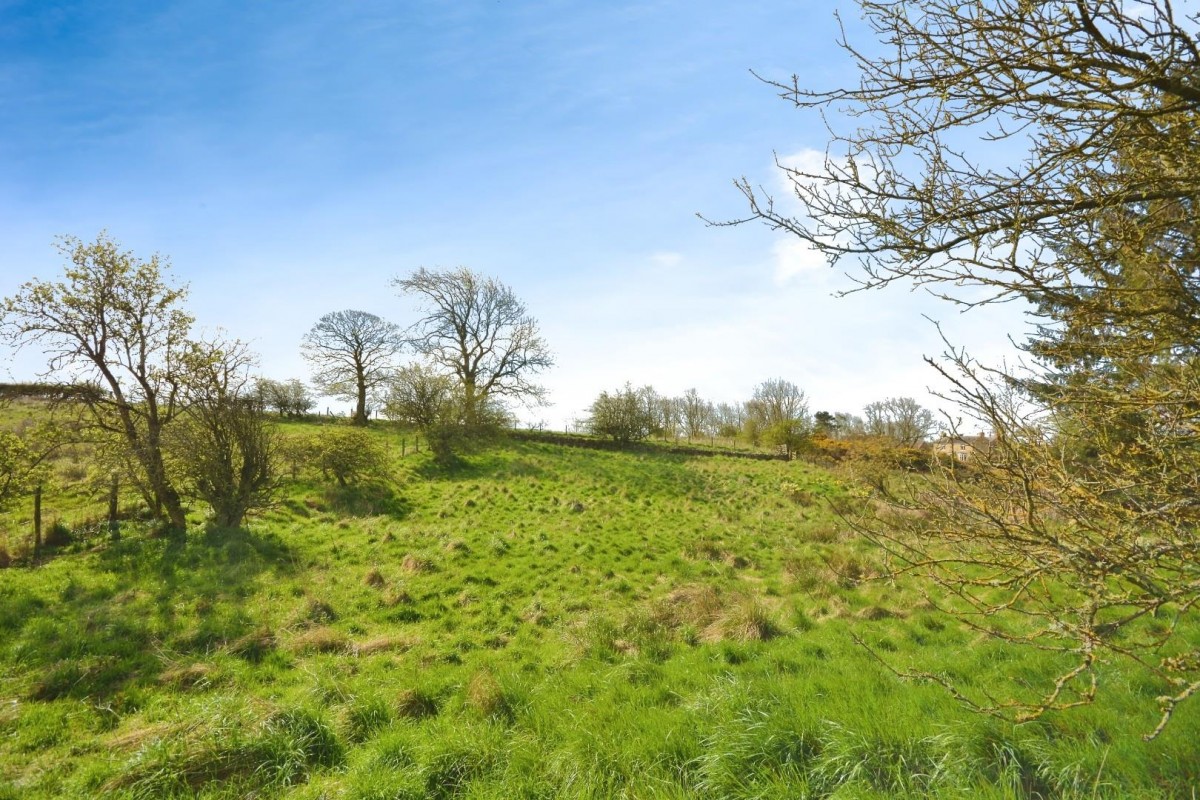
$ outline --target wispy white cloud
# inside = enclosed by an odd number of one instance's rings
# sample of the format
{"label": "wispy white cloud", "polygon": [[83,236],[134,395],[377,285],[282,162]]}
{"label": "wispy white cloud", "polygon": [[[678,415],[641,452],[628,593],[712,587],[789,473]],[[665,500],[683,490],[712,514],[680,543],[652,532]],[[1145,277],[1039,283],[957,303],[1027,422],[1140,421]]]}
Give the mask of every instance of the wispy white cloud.
{"label": "wispy white cloud", "polygon": [[[805,147],[795,152],[778,156],[777,161],[779,166],[784,168],[777,173],[777,179],[781,188],[791,189],[796,179],[796,173],[820,175],[826,171],[827,157],[825,152],[817,149]],[[789,172],[784,170],[791,170],[796,172]]]}
{"label": "wispy white cloud", "polygon": [[824,255],[808,242],[795,238],[781,238],[773,245],[771,250],[774,263],[774,282],[781,286],[804,274],[828,269],[828,262]]}

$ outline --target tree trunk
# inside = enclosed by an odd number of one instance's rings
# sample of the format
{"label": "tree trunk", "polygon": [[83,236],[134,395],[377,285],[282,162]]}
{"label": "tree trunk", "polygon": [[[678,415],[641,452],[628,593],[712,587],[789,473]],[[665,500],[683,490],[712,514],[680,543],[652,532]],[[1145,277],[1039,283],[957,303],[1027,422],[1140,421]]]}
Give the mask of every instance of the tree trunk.
{"label": "tree trunk", "polygon": [[151,422],[147,437],[147,446],[144,453],[141,457],[146,471],[150,490],[155,499],[157,516],[167,524],[173,534],[181,536],[186,533],[186,517],[181,497],[168,478],[161,449],[161,425]]}
{"label": "tree trunk", "polygon": [[468,379],[464,381],[463,406],[463,417],[464,425],[469,429],[473,428],[477,421],[478,417],[478,411],[479,399],[474,379]]}
{"label": "tree trunk", "polygon": [[362,426],[368,425],[366,410],[367,385],[364,367],[360,364],[356,363],[356,384],[357,392],[356,405],[352,419],[352,424]]}
{"label": "tree trunk", "polygon": [[366,388],[364,384],[359,384],[356,406],[352,420],[352,424],[357,425],[364,426],[368,424],[366,409]]}
{"label": "tree trunk", "polygon": [[163,504],[169,526],[174,533],[182,537],[186,532],[186,514],[182,504],[182,500],[178,493],[168,485],[164,490]]}
{"label": "tree trunk", "polygon": [[119,481],[117,473],[113,472],[111,478],[108,509],[108,524],[111,540],[116,543],[120,538],[119,523],[117,519],[118,507],[118,497]]}

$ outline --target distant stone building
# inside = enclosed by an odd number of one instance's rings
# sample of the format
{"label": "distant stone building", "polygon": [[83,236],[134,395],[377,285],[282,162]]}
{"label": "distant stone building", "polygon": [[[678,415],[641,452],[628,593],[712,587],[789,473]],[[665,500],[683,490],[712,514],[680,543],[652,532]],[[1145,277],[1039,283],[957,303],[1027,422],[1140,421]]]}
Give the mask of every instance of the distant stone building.
{"label": "distant stone building", "polygon": [[936,454],[945,456],[961,462],[969,462],[981,453],[987,452],[992,445],[993,439],[985,434],[981,433],[975,436],[944,435],[932,444],[932,449]]}

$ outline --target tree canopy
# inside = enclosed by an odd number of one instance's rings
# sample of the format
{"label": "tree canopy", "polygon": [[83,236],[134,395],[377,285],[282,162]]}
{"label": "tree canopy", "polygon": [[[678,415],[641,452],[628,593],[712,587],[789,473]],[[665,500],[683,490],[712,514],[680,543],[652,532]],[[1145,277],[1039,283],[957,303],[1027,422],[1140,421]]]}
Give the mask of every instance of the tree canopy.
{"label": "tree canopy", "polygon": [[313,383],[323,393],[355,403],[352,419],[355,424],[366,425],[368,420],[368,402],[373,392],[382,389],[390,378],[397,358],[406,344],[401,329],[397,325],[365,311],[349,309],[326,314],[319,319],[305,336],[302,343],[302,355],[314,368]]}
{"label": "tree canopy", "polygon": [[[969,483],[950,477],[903,501],[922,507],[920,523],[870,526],[872,535],[948,591],[948,608],[992,635],[1062,652],[1071,663],[1042,693],[970,700],[988,710],[1026,718],[1091,700],[1098,689],[1098,667],[1104,655],[1131,659],[1161,683],[1162,728],[1178,704],[1200,691],[1200,649],[1173,636],[1178,620],[1194,616],[1200,599],[1200,353],[1200,265],[1196,223],[1200,183],[1200,21],[1162,0],[1027,3],[1022,0],[889,2],[860,1],[861,11],[883,50],[842,42],[859,67],[860,80],[849,88],[812,89],[799,79],[769,82],[797,107],[824,112],[834,134],[822,170],[782,166],[804,211],[792,216],[744,179],[740,182],[753,218],[798,237],[856,276],[864,288],[915,283],[961,307],[1017,299],[1028,302],[1039,325],[1025,347],[1035,361],[1026,372],[981,365],[954,347],[935,365],[949,381],[948,394],[997,439]],[[1162,628],[1145,622],[1150,615],[1170,621]]]}
{"label": "tree canopy", "polygon": [[[87,411],[87,437],[100,448],[102,457],[129,474],[155,516],[178,534],[186,529],[184,494],[187,489],[211,505],[218,525],[238,525],[249,508],[265,503],[270,467],[260,409],[237,401],[250,357],[239,343],[198,342],[189,336],[193,320],[183,307],[187,289],[169,282],[167,261],[155,255],[143,261],[102,233],[92,244],[73,237],[62,237],[58,248],[68,261],[61,282],[31,280],[3,302],[0,337],[16,346],[39,345],[47,352],[49,374],[70,379],[54,385],[38,384],[25,388],[54,401],[78,402]],[[190,446],[170,447],[186,439]]]}
{"label": "tree canopy", "polygon": [[463,419],[468,426],[474,426],[491,402],[510,400],[539,403],[545,396],[544,388],[533,382],[533,376],[553,365],[553,358],[535,320],[510,288],[497,281],[464,268],[442,271],[420,268],[406,277],[396,278],[393,283],[402,293],[415,296],[426,314],[409,332],[412,347],[435,367],[455,376],[460,390]]}
{"label": "tree canopy", "polygon": [[912,397],[895,397],[871,403],[864,407],[866,433],[871,435],[888,437],[905,446],[916,447],[928,439],[938,428],[937,420],[932,412],[920,406]]}
{"label": "tree canopy", "polygon": [[174,529],[183,530],[186,524],[182,499],[163,458],[163,429],[179,412],[181,383],[178,365],[184,354],[192,318],[182,308],[187,289],[166,282],[167,263],[156,255],[143,262],[103,233],[93,244],[63,236],[57,247],[69,262],[61,282],[31,281],[4,301],[0,335],[15,346],[37,344],[47,351],[49,372],[65,374],[90,383],[98,389],[85,399],[94,425],[124,441],[137,468],[135,475],[152,506]]}

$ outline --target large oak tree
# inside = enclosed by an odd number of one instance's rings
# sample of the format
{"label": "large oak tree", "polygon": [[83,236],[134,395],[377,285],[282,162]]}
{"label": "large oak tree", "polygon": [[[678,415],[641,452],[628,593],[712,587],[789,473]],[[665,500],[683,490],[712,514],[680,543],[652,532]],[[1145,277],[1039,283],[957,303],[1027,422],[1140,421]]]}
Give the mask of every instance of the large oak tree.
{"label": "large oak tree", "polygon": [[465,268],[443,271],[420,268],[408,276],[395,279],[392,283],[402,292],[416,297],[426,314],[409,332],[411,345],[434,366],[454,376],[459,386],[464,424],[471,428],[486,416],[489,405],[506,400],[539,402],[544,396],[544,389],[533,381],[533,376],[553,365],[553,358],[535,320],[508,286]]}
{"label": "large oak tree", "polygon": [[368,423],[368,398],[387,384],[396,365],[396,360],[404,347],[404,337],[399,326],[368,312],[357,310],[344,310],[324,315],[305,336],[302,343],[302,355],[314,366],[313,383],[322,393],[354,402],[352,421],[359,426]]}

